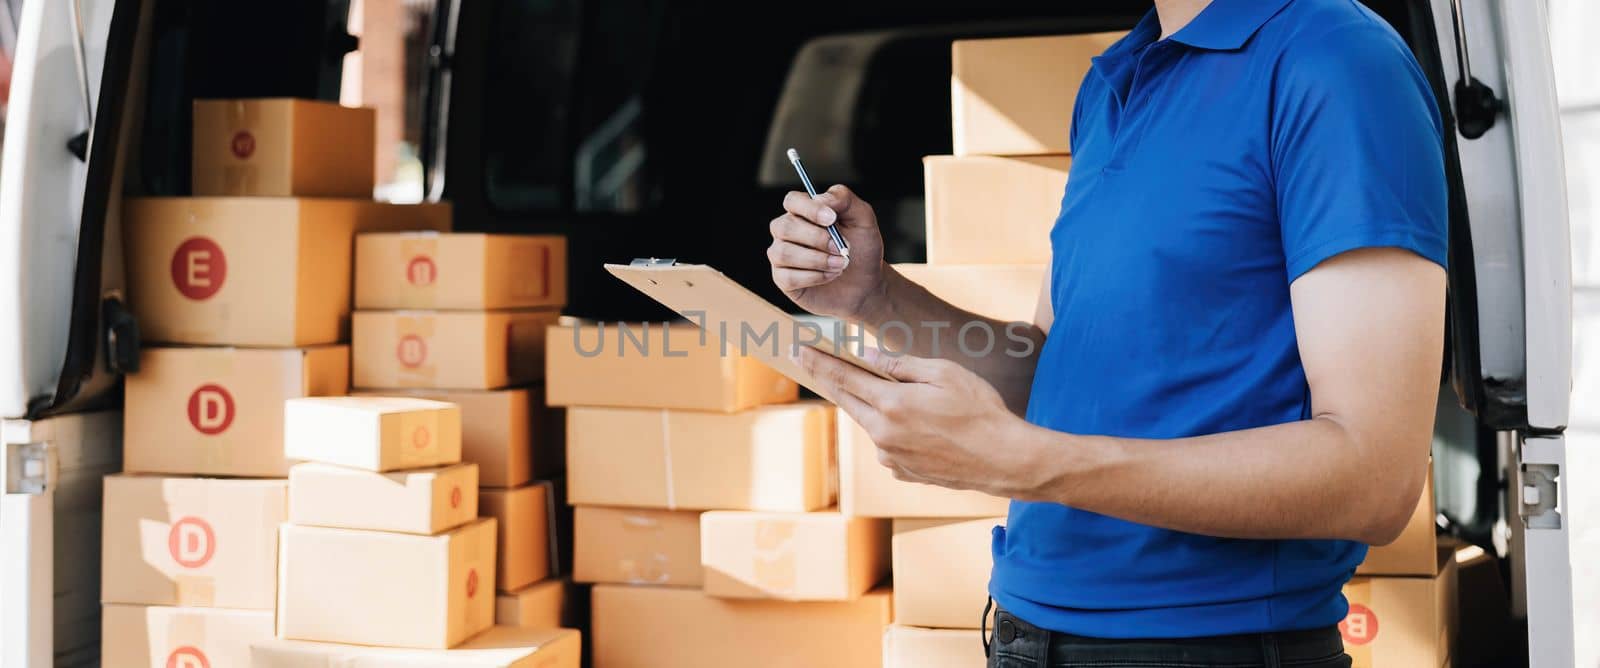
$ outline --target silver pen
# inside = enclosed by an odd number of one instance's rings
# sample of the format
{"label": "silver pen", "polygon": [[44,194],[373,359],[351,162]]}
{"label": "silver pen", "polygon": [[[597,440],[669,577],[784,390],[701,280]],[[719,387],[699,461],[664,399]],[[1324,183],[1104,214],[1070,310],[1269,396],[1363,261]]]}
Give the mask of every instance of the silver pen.
{"label": "silver pen", "polygon": [[[819,196],[802,165],[797,151],[790,147],[787,151],[787,156],[797,172],[809,196],[814,199]],[[850,254],[849,248],[843,237],[837,230],[834,224],[829,224],[825,228],[843,257],[849,258]]]}

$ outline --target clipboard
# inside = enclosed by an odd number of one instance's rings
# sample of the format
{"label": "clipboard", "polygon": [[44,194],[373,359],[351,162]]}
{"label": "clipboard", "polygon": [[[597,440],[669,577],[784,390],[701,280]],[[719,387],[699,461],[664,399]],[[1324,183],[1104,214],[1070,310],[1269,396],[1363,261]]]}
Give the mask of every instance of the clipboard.
{"label": "clipboard", "polygon": [[[710,336],[726,336],[728,354],[739,354],[742,335],[747,355],[759,359],[781,373],[827,399],[833,400],[804,369],[789,359],[786,352],[797,343],[833,356],[886,380],[895,381],[854,354],[849,345],[836,344],[832,333],[810,323],[803,323],[709,265],[677,264],[674,259],[638,259],[630,264],[604,264],[609,273],[703,328]],[[774,332],[775,342],[759,337],[770,331]],[[745,336],[747,331],[759,336]]]}

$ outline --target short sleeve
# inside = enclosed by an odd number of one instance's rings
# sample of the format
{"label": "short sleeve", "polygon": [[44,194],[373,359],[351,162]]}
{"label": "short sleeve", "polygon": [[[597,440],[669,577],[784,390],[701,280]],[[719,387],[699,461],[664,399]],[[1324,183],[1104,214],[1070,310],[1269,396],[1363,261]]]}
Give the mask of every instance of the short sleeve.
{"label": "short sleeve", "polygon": [[1440,121],[1436,101],[1411,53],[1388,28],[1372,22],[1335,27],[1321,37],[1297,42],[1285,52],[1276,75],[1271,132],[1273,171],[1287,277],[1291,282],[1325,260],[1343,252],[1368,247],[1398,247],[1442,265],[1446,265],[1448,205]]}

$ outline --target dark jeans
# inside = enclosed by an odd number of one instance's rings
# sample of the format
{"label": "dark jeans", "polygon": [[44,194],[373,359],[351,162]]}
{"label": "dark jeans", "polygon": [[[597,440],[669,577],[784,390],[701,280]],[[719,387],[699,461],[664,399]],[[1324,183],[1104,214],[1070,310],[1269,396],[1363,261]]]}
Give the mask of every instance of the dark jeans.
{"label": "dark jeans", "polygon": [[1352,660],[1344,653],[1340,632],[1333,626],[1315,630],[1191,638],[1123,640],[1090,638],[1041,629],[1002,609],[996,609],[992,634],[984,635],[988,668],[1071,668],[1075,667],[1118,668],[1188,668],[1211,667],[1248,668],[1349,668]]}

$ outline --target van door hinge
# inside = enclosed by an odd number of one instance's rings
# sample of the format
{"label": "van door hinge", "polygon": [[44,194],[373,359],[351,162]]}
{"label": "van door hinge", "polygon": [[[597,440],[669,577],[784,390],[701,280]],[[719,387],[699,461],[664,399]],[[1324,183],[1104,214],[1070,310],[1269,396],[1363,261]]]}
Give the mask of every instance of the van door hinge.
{"label": "van door hinge", "polygon": [[1519,504],[1519,513],[1526,529],[1560,529],[1562,520],[1558,507],[1560,476],[1559,466],[1555,464],[1525,464],[1521,465]]}
{"label": "van door hinge", "polygon": [[4,443],[4,456],[0,461],[0,493],[9,494],[38,495],[54,489],[57,473],[57,461],[54,447],[46,442]]}

